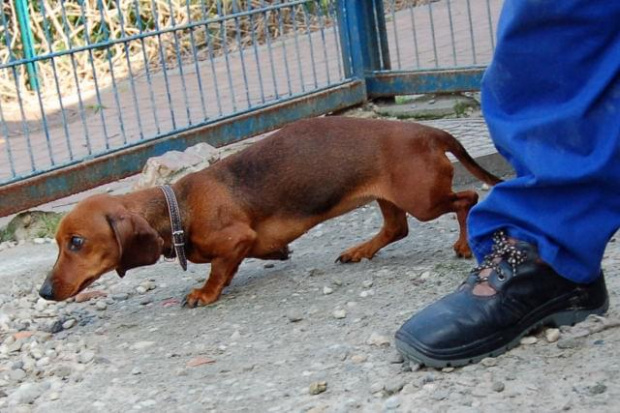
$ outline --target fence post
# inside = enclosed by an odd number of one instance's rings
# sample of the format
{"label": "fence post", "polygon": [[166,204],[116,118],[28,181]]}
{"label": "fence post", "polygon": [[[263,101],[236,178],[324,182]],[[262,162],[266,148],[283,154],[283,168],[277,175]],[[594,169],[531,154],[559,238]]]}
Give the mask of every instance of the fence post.
{"label": "fence post", "polygon": [[15,4],[16,6],[16,12],[21,34],[24,53],[24,57],[27,61],[27,69],[29,82],[32,90],[37,90],[39,85],[35,63],[31,61],[35,56],[34,43],[34,39],[30,24],[28,9],[28,0],[16,0]]}
{"label": "fence post", "polygon": [[383,0],[337,0],[338,20],[345,72],[346,76],[364,79],[374,71],[379,70],[387,70],[391,69],[385,23]]}

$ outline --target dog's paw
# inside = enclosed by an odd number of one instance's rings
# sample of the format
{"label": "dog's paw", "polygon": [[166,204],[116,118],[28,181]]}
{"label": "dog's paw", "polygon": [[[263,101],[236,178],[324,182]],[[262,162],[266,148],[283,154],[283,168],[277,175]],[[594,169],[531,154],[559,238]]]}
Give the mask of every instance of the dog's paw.
{"label": "dog's paw", "polygon": [[194,289],[186,296],[182,302],[182,307],[194,308],[199,307],[206,306],[213,303],[217,301],[219,297],[212,294],[206,293],[199,289]]}
{"label": "dog's paw", "polygon": [[455,242],[454,247],[453,247],[457,257],[462,258],[471,258],[472,254],[471,250],[467,244],[466,242],[464,245],[457,242],[456,244]]}

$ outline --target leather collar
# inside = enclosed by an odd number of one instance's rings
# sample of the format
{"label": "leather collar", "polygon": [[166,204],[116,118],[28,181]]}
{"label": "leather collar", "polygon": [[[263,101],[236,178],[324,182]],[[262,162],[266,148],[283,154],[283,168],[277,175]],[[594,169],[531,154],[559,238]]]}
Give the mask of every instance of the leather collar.
{"label": "leather collar", "polygon": [[172,240],[175,253],[179,263],[185,272],[187,269],[187,259],[185,253],[185,236],[180,215],[180,211],[174,191],[169,185],[159,186],[164,194],[167,203],[171,226]]}

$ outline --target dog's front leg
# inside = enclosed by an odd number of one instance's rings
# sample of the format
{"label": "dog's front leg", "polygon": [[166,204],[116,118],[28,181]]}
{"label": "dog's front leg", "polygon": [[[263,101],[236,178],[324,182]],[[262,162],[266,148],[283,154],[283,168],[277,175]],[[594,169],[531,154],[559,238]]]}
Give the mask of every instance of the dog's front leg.
{"label": "dog's front leg", "polygon": [[202,288],[193,289],[184,300],[183,305],[191,308],[208,305],[218,300],[224,287],[228,285],[236,273],[240,264],[252,247],[256,237],[256,233],[249,228],[246,227],[242,228],[231,228],[217,235],[220,240],[218,248],[222,253],[211,260],[211,271],[208,279],[205,283]]}

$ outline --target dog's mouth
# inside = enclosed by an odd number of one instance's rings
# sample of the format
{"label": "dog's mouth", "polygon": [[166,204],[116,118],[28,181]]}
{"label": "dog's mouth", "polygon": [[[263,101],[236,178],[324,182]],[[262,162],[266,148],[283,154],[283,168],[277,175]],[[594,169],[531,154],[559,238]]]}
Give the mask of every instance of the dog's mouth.
{"label": "dog's mouth", "polygon": [[95,281],[97,280],[98,276],[93,276],[86,278],[79,286],[77,289],[71,296],[73,296],[77,294],[82,291],[89,286]]}

